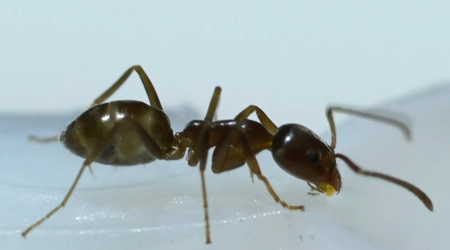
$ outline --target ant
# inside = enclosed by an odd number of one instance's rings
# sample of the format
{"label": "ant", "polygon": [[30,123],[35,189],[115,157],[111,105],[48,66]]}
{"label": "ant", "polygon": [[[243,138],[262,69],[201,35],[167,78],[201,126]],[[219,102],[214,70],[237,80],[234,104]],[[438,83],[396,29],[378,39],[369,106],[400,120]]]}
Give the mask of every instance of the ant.
{"label": "ant", "polygon": [[[200,171],[205,217],[206,244],[211,244],[205,176],[204,175],[209,149],[215,147],[212,157],[212,171],[217,174],[239,168],[247,163],[250,169],[251,179],[255,175],[265,184],[269,192],[276,202],[287,209],[304,211],[304,206],[292,206],[280,199],[265,176],[261,172],[256,155],[264,150],[270,150],[277,165],[293,176],[307,182],[311,189],[330,196],[341,191],[342,179],[336,163],[336,158],[340,158],[357,174],[379,178],[401,186],[416,195],[430,211],[434,211],[432,201],[423,191],[409,183],[385,174],[363,170],[345,155],[333,152],[336,146],[336,130],[332,112],[341,112],[381,121],[399,127],[410,139],[411,133],[408,127],[398,120],[348,108],[336,107],[328,107],[326,113],[332,133],[332,141],[330,146],[311,130],[299,124],[287,124],[277,127],[259,107],[252,105],[248,106],[233,119],[227,120],[216,120],[215,117],[221,94],[221,87],[217,86],[214,91],[204,120],[194,120],[188,123],[182,132],[174,134],[168,117],[164,112],[153,84],[141,66],[137,65],[131,67],[108,89],[95,100],[91,106],[71,123],[57,136],[46,138],[39,138],[33,135],[28,138],[39,143],[60,141],[67,149],[85,160],[63,201],[46,215],[21,233],[23,237],[66,205],[86,167],[92,172],[90,164],[94,162],[117,167],[151,163],[156,160],[180,160],[188,150],[187,160],[188,165],[194,167],[200,163]],[[131,100],[121,100],[104,103],[128,78],[134,71],[138,74],[143,84],[150,102],[150,106],[143,102]],[[247,118],[255,111],[259,122]]]}

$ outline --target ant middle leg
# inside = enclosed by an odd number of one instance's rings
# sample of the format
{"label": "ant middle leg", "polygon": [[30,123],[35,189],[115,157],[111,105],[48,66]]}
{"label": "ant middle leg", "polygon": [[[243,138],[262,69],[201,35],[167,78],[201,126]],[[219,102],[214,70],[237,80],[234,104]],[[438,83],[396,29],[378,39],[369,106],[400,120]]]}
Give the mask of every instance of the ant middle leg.
{"label": "ant middle leg", "polygon": [[404,123],[397,119],[391,118],[392,117],[383,116],[364,111],[348,108],[335,106],[331,106],[326,109],[326,115],[329,123],[332,136],[331,146],[334,150],[336,146],[336,128],[333,116],[333,112],[339,112],[370,119],[386,123],[400,128],[405,135],[408,141],[411,141],[412,135],[410,128]]}
{"label": "ant middle leg", "polygon": [[[223,172],[227,172],[241,167],[245,165],[246,163],[242,150],[238,144],[234,145],[233,143],[234,139],[234,135],[228,135],[233,132],[228,130],[220,139],[216,146],[216,149],[220,148],[222,150],[214,150],[212,157],[212,164],[211,168],[213,173],[218,174]],[[250,172],[250,176],[253,183],[254,183],[254,173],[249,168]],[[260,148],[259,152],[263,150],[263,148]]]}
{"label": "ant middle leg", "polygon": [[208,110],[201,128],[197,144],[188,158],[188,164],[191,166],[196,166],[200,161],[200,167],[199,167],[201,178],[202,189],[205,214],[205,221],[206,241],[206,245],[211,243],[210,235],[210,231],[207,196],[206,184],[204,172],[206,168],[206,164],[208,156],[209,146],[209,142],[211,125],[213,121],[217,108],[220,99],[221,89],[218,85],[215,89],[209,105]]}
{"label": "ant middle leg", "polygon": [[[214,172],[219,173],[231,170],[237,168],[236,166],[242,156],[244,157],[245,161],[249,167],[252,175],[256,175],[260,180],[264,182],[268,191],[277,203],[290,210],[304,210],[304,206],[296,206],[290,205],[284,201],[279,198],[279,197],[273,189],[270,183],[266,177],[262,174],[257,160],[255,154],[252,150],[248,141],[247,137],[245,133],[239,125],[235,125],[237,126],[229,130],[220,141],[216,147],[214,151],[213,161],[212,166]],[[236,136],[238,136],[240,143],[241,152],[237,151],[230,151],[231,143]]]}
{"label": "ant middle leg", "polygon": [[319,190],[317,185],[317,187],[315,187],[309,182],[307,182],[308,186],[311,188],[311,192],[308,192],[308,195],[315,196],[320,195],[322,193],[326,192],[326,190]]}
{"label": "ant middle leg", "polygon": [[[232,145],[235,138],[235,135],[231,129],[223,135],[216,146],[216,148],[213,152],[212,159],[212,164],[211,168],[213,173],[218,174],[223,172],[227,172],[241,167],[245,165],[246,161],[242,151],[238,145]],[[254,183],[253,173],[250,168],[250,177]]]}

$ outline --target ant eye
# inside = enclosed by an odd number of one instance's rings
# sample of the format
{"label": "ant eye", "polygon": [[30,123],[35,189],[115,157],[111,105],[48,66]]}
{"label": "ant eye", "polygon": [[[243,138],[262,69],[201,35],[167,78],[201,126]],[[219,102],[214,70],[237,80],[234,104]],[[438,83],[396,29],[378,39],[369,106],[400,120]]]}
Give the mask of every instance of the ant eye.
{"label": "ant eye", "polygon": [[308,151],[306,155],[307,155],[307,157],[312,164],[316,165],[320,162],[321,158],[321,156],[320,152],[313,151],[309,150],[311,151]]}

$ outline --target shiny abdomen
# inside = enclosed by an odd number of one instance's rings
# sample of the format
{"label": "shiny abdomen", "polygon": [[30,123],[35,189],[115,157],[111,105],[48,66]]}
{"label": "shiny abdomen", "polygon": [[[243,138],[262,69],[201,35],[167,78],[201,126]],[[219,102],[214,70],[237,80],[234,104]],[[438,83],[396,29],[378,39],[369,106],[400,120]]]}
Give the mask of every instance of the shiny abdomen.
{"label": "shiny abdomen", "polygon": [[108,139],[109,132],[118,125],[117,132],[110,136],[110,141],[104,149],[102,153],[96,158],[95,162],[108,165],[125,166],[148,163],[155,160],[149,153],[143,143],[139,135],[131,125],[126,121],[133,121],[137,124],[141,125],[163,151],[170,147],[173,141],[173,134],[168,117],[160,110],[138,101],[116,101],[97,105],[84,112],[61,133],[60,140],[71,152],[83,158],[88,157],[92,150],[103,141]]}

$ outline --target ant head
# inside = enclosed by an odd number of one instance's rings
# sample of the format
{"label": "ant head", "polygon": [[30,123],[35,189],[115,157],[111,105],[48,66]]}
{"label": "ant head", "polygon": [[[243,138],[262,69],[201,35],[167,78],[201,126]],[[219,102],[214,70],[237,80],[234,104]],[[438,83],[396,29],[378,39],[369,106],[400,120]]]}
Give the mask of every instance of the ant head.
{"label": "ant head", "polygon": [[274,138],[272,145],[272,154],[275,161],[281,168],[293,176],[306,181],[315,186],[314,189],[320,192],[324,192],[328,195],[332,195],[336,192],[339,192],[341,188],[341,176],[337,168],[334,150],[311,130],[299,124],[287,124],[279,127],[278,131]]}

